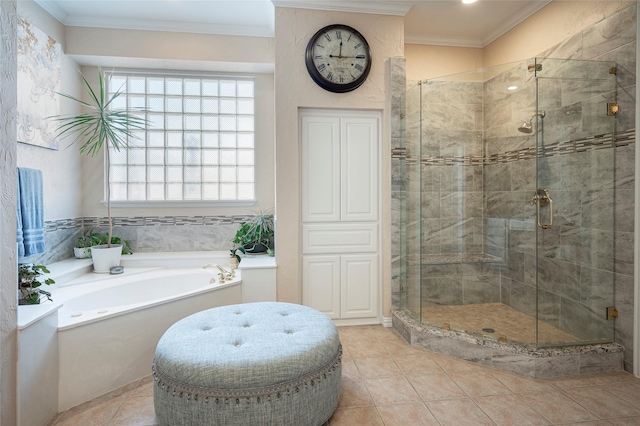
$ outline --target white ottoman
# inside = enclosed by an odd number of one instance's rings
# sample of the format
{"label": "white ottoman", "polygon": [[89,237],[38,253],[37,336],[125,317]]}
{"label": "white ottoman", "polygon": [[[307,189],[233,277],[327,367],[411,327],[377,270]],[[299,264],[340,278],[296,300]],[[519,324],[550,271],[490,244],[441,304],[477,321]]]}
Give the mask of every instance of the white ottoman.
{"label": "white ottoman", "polygon": [[160,425],[279,425],[306,426],[321,425],[328,420],[336,409],[340,394],[342,350],[336,327],[327,316],[309,307],[293,304],[274,302],[266,302],[225,306],[200,312],[178,321],[166,331],[157,345],[153,365],[155,413]]}

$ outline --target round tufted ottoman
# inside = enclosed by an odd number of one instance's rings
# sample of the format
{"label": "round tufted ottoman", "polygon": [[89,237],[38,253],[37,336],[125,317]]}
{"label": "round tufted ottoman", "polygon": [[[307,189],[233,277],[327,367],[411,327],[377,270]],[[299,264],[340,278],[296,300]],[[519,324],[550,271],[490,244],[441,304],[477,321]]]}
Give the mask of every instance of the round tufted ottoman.
{"label": "round tufted ottoman", "polygon": [[327,316],[309,307],[288,303],[264,302],[224,306],[200,312],[178,321],[167,330],[158,343],[153,364],[155,414],[160,425],[279,425],[306,426],[321,425],[328,420],[335,410],[340,396],[342,350],[336,327]]}

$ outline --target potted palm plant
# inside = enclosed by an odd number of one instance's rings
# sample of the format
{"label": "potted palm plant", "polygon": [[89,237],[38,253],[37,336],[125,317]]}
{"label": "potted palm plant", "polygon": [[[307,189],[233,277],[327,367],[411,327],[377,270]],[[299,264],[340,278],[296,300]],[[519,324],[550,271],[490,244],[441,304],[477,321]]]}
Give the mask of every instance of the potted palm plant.
{"label": "potted palm plant", "polygon": [[146,112],[138,109],[134,110],[114,108],[112,102],[123,93],[122,87],[109,96],[107,86],[110,81],[110,76],[106,77],[99,68],[99,90],[95,91],[85,77],[81,74],[83,88],[89,100],[85,101],[68,94],[59,93],[60,95],[81,105],[86,111],[77,115],[49,117],[57,123],[56,136],[64,138],[72,135],[75,142],[80,144],[80,153],[96,157],[105,146],[106,191],[108,226],[108,237],[105,244],[96,245],[91,247],[91,253],[94,264],[94,272],[105,273],[109,272],[112,267],[119,265],[123,246],[119,244],[112,244],[112,230],[110,184],[110,147],[118,151],[129,146],[129,140],[135,138],[132,130],[145,130],[149,122],[138,114]]}

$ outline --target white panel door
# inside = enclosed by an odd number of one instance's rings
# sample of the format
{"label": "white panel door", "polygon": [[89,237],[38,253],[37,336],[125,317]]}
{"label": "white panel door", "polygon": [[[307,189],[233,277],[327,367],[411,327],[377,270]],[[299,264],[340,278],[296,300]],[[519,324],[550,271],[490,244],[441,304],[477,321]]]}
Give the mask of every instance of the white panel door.
{"label": "white panel door", "polygon": [[340,314],[342,319],[367,318],[378,316],[378,256],[375,254],[367,254],[355,255],[341,255],[341,310]]}
{"label": "white panel door", "polygon": [[336,117],[315,116],[303,115],[301,124],[302,152],[302,222],[327,222],[340,221],[340,119]]}
{"label": "white panel door", "polygon": [[332,319],[340,319],[340,256],[334,255],[314,255],[312,256],[303,256],[303,304],[322,312]]}
{"label": "white panel door", "polygon": [[373,118],[357,117],[346,117],[341,119],[341,221],[378,221],[378,120]]}

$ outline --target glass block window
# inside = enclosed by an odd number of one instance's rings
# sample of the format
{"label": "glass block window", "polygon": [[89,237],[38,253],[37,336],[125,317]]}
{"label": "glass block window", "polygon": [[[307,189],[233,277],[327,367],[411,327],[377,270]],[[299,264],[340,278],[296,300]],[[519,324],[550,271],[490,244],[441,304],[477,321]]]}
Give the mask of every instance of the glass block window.
{"label": "glass block window", "polygon": [[254,176],[254,80],[250,78],[232,78],[112,73],[108,89],[109,93],[124,92],[112,103],[114,108],[139,108],[150,123],[145,131],[134,131],[136,137],[129,141],[129,148],[121,151],[110,150],[110,171],[111,197],[113,201],[245,201],[255,199]]}

